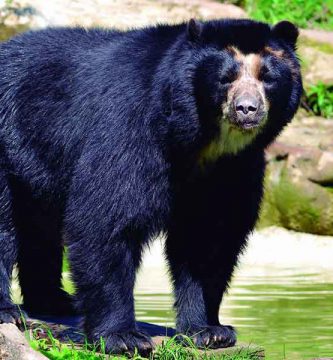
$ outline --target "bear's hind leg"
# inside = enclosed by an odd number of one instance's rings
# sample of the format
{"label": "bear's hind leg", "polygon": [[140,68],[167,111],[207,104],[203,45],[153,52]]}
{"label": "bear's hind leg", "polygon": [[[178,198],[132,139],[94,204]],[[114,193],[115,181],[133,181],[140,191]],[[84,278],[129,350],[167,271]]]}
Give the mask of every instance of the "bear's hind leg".
{"label": "bear's hind leg", "polygon": [[[21,194],[20,204],[16,212],[16,219],[18,230],[18,234],[20,241],[20,247],[18,256],[19,276],[20,283],[24,300],[24,308],[30,316],[39,315],[68,316],[75,314],[70,297],[61,287],[63,248],[61,234],[61,220],[60,212],[50,205],[46,204],[40,204],[26,194]],[[22,197],[26,197],[24,200],[24,207],[22,204]]]}
{"label": "bear's hind leg", "polygon": [[10,291],[11,279],[13,267],[17,259],[17,239],[12,219],[12,196],[6,179],[3,174],[0,174],[0,323],[12,323],[21,324],[21,315],[18,307],[13,304],[11,300]]}

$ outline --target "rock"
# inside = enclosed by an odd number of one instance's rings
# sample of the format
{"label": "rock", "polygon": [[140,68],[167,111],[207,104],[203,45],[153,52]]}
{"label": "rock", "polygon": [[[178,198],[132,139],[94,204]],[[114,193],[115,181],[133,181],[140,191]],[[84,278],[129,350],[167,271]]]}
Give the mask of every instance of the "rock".
{"label": "rock", "polygon": [[309,180],[322,185],[332,186],[333,182],[333,152],[323,151],[314,167],[310,168],[310,171],[308,175]]}
{"label": "rock", "polygon": [[239,7],[229,4],[222,4],[221,2],[210,0],[162,0],[158,1],[142,0],[87,0],[77,1],[73,0],[69,1],[65,0],[54,1],[34,0],[16,0],[23,7],[30,7],[34,10],[35,15],[31,23],[32,27],[58,26],[56,25],[66,26],[81,25],[86,27],[95,26],[113,27],[124,29],[158,23],[178,23],[193,17],[205,19],[211,19],[225,17],[242,18],[246,17],[246,13]]}
{"label": "rock", "polygon": [[333,124],[332,120],[314,116],[307,116],[303,111],[299,111],[296,117],[285,129],[278,138],[278,141],[287,145],[303,147],[317,148],[321,150],[333,151]]}
{"label": "rock", "polygon": [[333,32],[331,31],[320,30],[312,29],[302,29],[300,32],[302,36],[304,36],[314,41],[331,44],[333,47]]}
{"label": "rock", "polygon": [[303,77],[306,87],[310,84],[314,84],[320,81],[329,84],[333,82],[333,70],[331,65],[333,61],[333,32],[317,30],[301,30],[301,35],[298,42],[298,51],[301,61]]}
{"label": "rock", "polygon": [[206,351],[199,351],[202,353],[212,356],[213,360],[215,358],[221,358],[221,356],[228,358],[233,358],[234,355],[238,355],[243,354],[241,355],[245,357],[244,358],[260,360],[265,358],[265,352],[263,348],[253,344],[249,344],[239,343],[232,347],[226,348],[215,349],[211,349]]}
{"label": "rock", "polygon": [[266,191],[263,204],[260,225],[279,225],[292,230],[313,233],[323,235],[333,235],[333,121],[325,119],[312,117],[294,120],[274,143],[267,149],[266,156],[268,162],[266,178]]}
{"label": "rock", "polygon": [[48,358],[39,353],[35,351],[31,348],[23,334],[15,325],[11,324],[0,324],[0,359],[7,360],[44,360]]}
{"label": "rock", "polygon": [[315,84],[321,82],[328,84],[333,83],[333,69],[331,65],[333,62],[333,52],[321,51],[319,47],[305,45],[301,45],[299,51],[300,57],[302,61],[302,68],[304,81],[306,85]]}
{"label": "rock", "polygon": [[[265,352],[263,348],[256,345],[251,344],[237,343],[235,346],[224,348],[215,349],[199,350],[199,354],[206,355],[202,357],[206,359],[206,356],[210,356],[214,359],[218,359],[222,357],[222,356],[228,358],[233,356],[231,355],[238,355],[242,354],[243,356],[247,355],[249,359],[260,360],[265,358]],[[153,337],[153,341],[156,346],[166,342],[170,339],[162,335]],[[192,352],[189,350],[189,354]]]}

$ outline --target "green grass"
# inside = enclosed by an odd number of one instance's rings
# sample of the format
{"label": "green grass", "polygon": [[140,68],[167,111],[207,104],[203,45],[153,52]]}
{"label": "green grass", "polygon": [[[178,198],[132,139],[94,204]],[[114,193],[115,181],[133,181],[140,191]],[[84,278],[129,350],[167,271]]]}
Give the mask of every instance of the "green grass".
{"label": "green grass", "polygon": [[[60,342],[54,338],[50,330],[46,329],[46,337],[39,338],[38,333],[38,328],[32,332],[26,331],[28,339],[32,348],[40,352],[49,359],[54,360],[85,360],[128,359],[124,356],[106,355],[105,348],[102,338],[97,351],[97,346],[94,347],[87,342],[81,346],[76,345],[72,343],[65,344]],[[150,356],[149,360],[184,360],[188,359],[195,360],[257,360],[260,358],[259,354],[252,350],[240,350],[234,354],[230,354],[216,355],[207,353],[204,351],[199,351],[195,346],[190,338],[185,338],[187,344],[186,348],[176,341],[174,336],[156,347],[154,354]],[[145,360],[137,352],[131,358],[135,360]]]}
{"label": "green grass", "polygon": [[106,355],[102,353],[100,354],[95,350],[90,348],[87,343],[79,349],[73,344],[61,344],[58,340],[54,339],[50,332],[47,339],[39,339],[33,338],[29,340],[31,347],[44,355],[49,359],[60,360],[83,360],[87,359],[96,360],[107,359]]}
{"label": "green grass", "polygon": [[310,0],[306,1],[302,0],[230,0],[227,2],[243,7],[248,13],[251,18],[261,21],[273,23],[283,20],[288,20],[303,28],[317,28],[330,30],[333,29],[333,0],[319,1],[321,0]]}

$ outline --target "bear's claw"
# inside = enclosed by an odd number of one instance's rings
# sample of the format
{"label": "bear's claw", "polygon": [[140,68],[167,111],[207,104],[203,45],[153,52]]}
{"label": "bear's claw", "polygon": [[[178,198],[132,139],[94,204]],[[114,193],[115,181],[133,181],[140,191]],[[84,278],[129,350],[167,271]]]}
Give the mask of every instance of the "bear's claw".
{"label": "bear's claw", "polygon": [[148,357],[153,350],[154,346],[150,336],[146,334],[141,331],[134,329],[126,332],[109,334],[105,340],[105,349],[107,353],[116,354],[124,354],[132,356],[136,350],[141,356]]}
{"label": "bear's claw", "polygon": [[[191,337],[195,345],[199,348],[210,348],[212,349],[229,347],[234,346],[236,342],[236,333],[235,329],[231,326],[227,325],[219,325],[217,326],[209,326],[195,329],[187,331],[186,334]],[[178,339],[182,339],[181,334]],[[184,340],[181,341],[184,343]]]}

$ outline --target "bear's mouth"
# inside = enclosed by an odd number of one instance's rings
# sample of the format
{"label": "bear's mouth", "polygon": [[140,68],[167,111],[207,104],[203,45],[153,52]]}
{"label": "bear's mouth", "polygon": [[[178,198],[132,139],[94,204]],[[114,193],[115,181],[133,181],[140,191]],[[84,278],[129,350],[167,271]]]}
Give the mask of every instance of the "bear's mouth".
{"label": "bear's mouth", "polygon": [[244,120],[241,122],[237,122],[236,125],[242,129],[246,130],[250,130],[258,128],[260,125],[260,121],[259,121],[252,119],[247,119],[249,120]]}
{"label": "bear's mouth", "polygon": [[228,118],[227,120],[233,129],[239,131],[247,132],[251,132],[257,130],[261,125],[261,121],[258,119],[244,119],[241,121],[240,121],[236,118]]}

